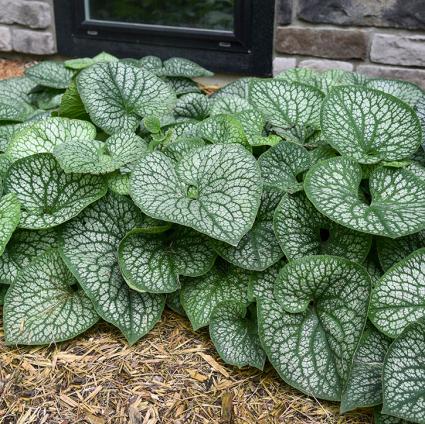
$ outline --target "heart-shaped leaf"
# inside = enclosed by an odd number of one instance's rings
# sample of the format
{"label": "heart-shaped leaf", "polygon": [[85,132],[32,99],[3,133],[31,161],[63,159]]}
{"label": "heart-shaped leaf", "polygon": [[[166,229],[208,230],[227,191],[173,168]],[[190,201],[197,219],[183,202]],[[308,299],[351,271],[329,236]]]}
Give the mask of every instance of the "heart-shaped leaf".
{"label": "heart-shaped leaf", "polygon": [[214,144],[237,144],[248,145],[247,140],[242,125],[239,120],[230,115],[216,115],[204,120],[197,125],[197,136],[202,138]]}
{"label": "heart-shaped leaf", "polygon": [[296,259],[304,257],[302,256],[325,254],[344,257],[355,262],[362,263],[370,250],[371,242],[371,237],[339,225],[329,219],[316,210],[302,191],[294,194],[287,194],[282,199],[274,214],[274,232],[283,251],[288,259]]}
{"label": "heart-shaped leaf", "polygon": [[249,304],[248,297],[248,284],[251,276],[248,272],[220,261],[216,265],[210,272],[203,276],[196,278],[182,278],[181,303],[191,323],[194,331],[209,324],[213,310],[220,303],[226,301],[234,301],[239,302],[245,305]]}
{"label": "heart-shaped leaf", "polygon": [[407,326],[425,316],[425,248],[416,251],[389,269],[374,288],[372,292],[369,316],[373,323],[381,332],[392,338],[398,337]]}
{"label": "heart-shaped leaf", "polygon": [[59,62],[49,61],[43,61],[25,70],[25,75],[29,78],[35,83],[42,86],[60,89],[64,89],[68,87],[74,74],[72,70],[66,68],[63,63]]}
{"label": "heart-shaped leaf", "polygon": [[64,142],[76,140],[93,140],[96,135],[96,129],[90,122],[65,118],[53,117],[46,119],[40,120],[16,133],[10,143],[6,152],[12,160],[17,160],[24,157],[39,153],[53,153],[54,148],[58,145]]}
{"label": "heart-shaped leaf", "polygon": [[65,172],[99,174],[110,173],[140,158],[147,153],[147,144],[143,139],[132,132],[123,130],[112,135],[104,142],[97,140],[70,140],[56,146],[53,153],[56,158]]}
{"label": "heart-shaped leaf", "polygon": [[303,143],[312,129],[320,129],[320,109],[324,96],[321,91],[313,87],[302,84],[277,79],[271,80],[255,80],[250,83],[249,100],[252,105],[257,109],[261,111],[271,125],[279,130],[279,134]]}
{"label": "heart-shaped leaf", "polygon": [[366,194],[371,200],[359,195],[361,191],[362,169],[359,164],[347,157],[337,157],[319,162],[310,169],[305,177],[304,186],[308,198],[319,211],[335,222],[358,231],[394,238],[417,232],[425,228],[425,183],[408,170],[401,168],[378,167],[370,173],[368,192]]}
{"label": "heart-shaped leaf", "polygon": [[37,83],[33,82],[30,78],[26,77],[19,77],[15,78],[0,80],[0,98],[3,99],[7,98],[16,102],[21,102],[30,103],[30,97],[29,93],[36,87]]}
{"label": "heart-shaped leaf", "polygon": [[260,203],[262,190],[260,172],[254,157],[240,145],[212,145],[193,151],[177,164],[161,152],[155,152],[142,159],[135,167],[130,180],[131,197],[144,213],[152,217],[188,226],[202,233],[236,246],[253,225]]}
{"label": "heart-shaped leaf", "polygon": [[163,62],[163,67],[160,72],[161,75],[169,77],[184,77],[189,78],[204,77],[208,77],[214,75],[214,74],[201,66],[185,58],[173,57]]}
{"label": "heart-shaped leaf", "polygon": [[117,251],[121,239],[130,231],[136,227],[142,227],[144,218],[136,206],[126,197],[113,194],[108,194],[98,202],[86,209],[76,218],[64,226],[62,234],[63,243],[62,253],[66,263],[94,304],[99,315],[105,320],[118,327],[131,345],[151,330],[160,318],[165,302],[165,296],[146,293],[139,293],[130,289],[121,275],[119,268]]}
{"label": "heart-shaped leaf", "polygon": [[365,269],[359,265],[343,258],[332,256],[311,256],[289,262],[281,271],[276,281],[274,294],[276,300],[258,299],[259,334],[269,359],[284,381],[306,394],[329,400],[340,400],[350,372],[354,355],[366,322],[371,280]]}
{"label": "heart-shaped leaf", "polygon": [[120,130],[135,130],[138,126],[142,117],[152,115],[160,116],[171,111],[175,103],[175,95],[168,84],[149,72],[131,65],[115,62],[97,64],[83,70],[77,77],[77,85],[81,98],[92,121],[110,135]]}
{"label": "heart-shaped leaf", "polygon": [[408,158],[418,149],[422,140],[422,132],[420,122],[413,109],[405,103],[386,93],[377,90],[356,86],[344,86],[333,89],[326,98],[323,103],[321,115],[321,127],[324,137],[328,143],[342,154],[350,157],[361,163],[367,164],[376,163],[380,161],[394,161]]}
{"label": "heart-shaped leaf", "polygon": [[0,284],[12,284],[15,280],[19,271],[30,264],[34,259],[50,249],[57,247],[57,238],[55,230],[48,230],[33,231],[27,230],[18,230],[14,232],[3,254],[0,258]]}
{"label": "heart-shaped leaf", "polygon": [[229,262],[237,266],[245,269],[261,271],[269,267],[278,261],[283,255],[275,236],[273,229],[273,215],[281,197],[281,193],[265,191],[263,193],[261,205],[254,224],[250,231],[244,236],[236,247],[230,245],[226,243],[213,240],[211,244],[220,256]]}
{"label": "heart-shaped leaf", "polygon": [[297,178],[310,167],[310,157],[308,151],[301,146],[290,142],[282,142],[269,149],[259,157],[258,161],[263,179],[265,188],[276,190],[283,192],[289,191],[290,192],[296,191],[302,188],[302,184]]}
{"label": "heart-shaped leaf", "polygon": [[14,193],[21,204],[21,217],[19,225],[21,228],[36,229],[44,229],[56,226],[69,220],[80,213],[88,205],[105,195],[107,187],[103,179],[98,176],[75,174],[66,174],[60,167],[52,155],[43,153],[30,156],[20,159],[12,164],[8,172],[5,182],[5,192]]}
{"label": "heart-shaped leaf", "polygon": [[233,114],[241,112],[245,110],[250,110],[253,108],[250,104],[246,99],[241,97],[237,95],[223,95],[212,99],[213,103],[211,107],[211,115],[229,114]]}
{"label": "heart-shaped leaf", "polygon": [[257,321],[254,313],[242,303],[235,301],[225,301],[218,304],[214,309],[211,316],[209,330],[211,339],[216,349],[220,356],[227,364],[243,367],[249,365],[262,370],[264,367],[266,356],[261,346],[257,329]]}
{"label": "heart-shaped leaf", "polygon": [[368,325],[363,334],[354,358],[353,365],[346,387],[341,400],[340,412],[343,413],[356,409],[382,404],[382,374],[385,355],[390,345],[390,340],[378,331],[372,325]]}
{"label": "heart-shaped leaf", "polygon": [[4,320],[5,338],[8,345],[16,344],[35,345],[49,344],[70,339],[75,337],[94,325],[98,320],[98,316],[91,302],[81,289],[76,286],[76,281],[62,260],[57,250],[49,250],[21,271],[17,279],[10,288],[6,296],[4,308]]}
{"label": "heart-shaped leaf", "polygon": [[196,277],[207,273],[213,265],[216,255],[207,245],[207,237],[188,228],[180,227],[160,234],[147,234],[142,231],[132,231],[121,242],[119,248],[119,261],[122,274],[130,287],[140,292],[161,293],[171,293],[180,288],[179,275]]}
{"label": "heart-shaped leaf", "polygon": [[395,239],[381,237],[376,240],[377,249],[380,263],[384,271],[387,270],[398,262],[402,260],[413,252],[425,246],[425,230],[420,231],[420,232],[403,237]]}
{"label": "heart-shaped leaf", "polygon": [[416,85],[412,83],[405,81],[382,79],[372,79],[367,81],[365,85],[370,88],[382,91],[392,95],[393,96],[398,98],[408,104],[414,109],[418,103],[424,95],[423,91]]}
{"label": "heart-shaped leaf", "polygon": [[202,94],[195,93],[191,93],[182,96],[177,100],[174,112],[178,117],[183,117],[195,119],[200,120],[207,118],[209,114],[210,106],[208,97]]}
{"label": "heart-shaped leaf", "polygon": [[18,225],[20,221],[21,215],[21,207],[18,198],[15,194],[11,193],[7,194],[0,199],[0,255],[3,253],[5,248],[15,229]]}
{"label": "heart-shaped leaf", "polygon": [[423,361],[425,346],[425,324],[423,320],[408,327],[391,345],[385,359],[383,378],[384,395],[383,410],[383,414],[392,415],[416,423],[423,424],[425,416],[425,369]]}

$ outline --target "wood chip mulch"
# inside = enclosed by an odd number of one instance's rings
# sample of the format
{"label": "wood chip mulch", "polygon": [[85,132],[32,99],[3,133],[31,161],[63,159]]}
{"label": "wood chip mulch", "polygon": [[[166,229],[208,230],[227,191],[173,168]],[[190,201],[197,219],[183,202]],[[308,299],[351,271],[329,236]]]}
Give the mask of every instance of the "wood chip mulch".
{"label": "wood chip mulch", "polygon": [[[373,420],[368,412],[339,416],[337,404],[320,401],[302,394],[283,383],[269,364],[264,372],[249,368],[240,370],[224,364],[217,355],[208,337],[208,331],[193,332],[187,320],[170,311],[166,311],[160,323],[146,337],[130,348],[116,329],[103,322],[76,339],[47,347],[27,347],[13,348],[4,346],[2,322],[0,317],[0,424],[122,424],[126,423],[135,424],[272,424],[276,423],[295,424],[369,424]],[[28,62],[0,60],[0,79],[21,75]]]}

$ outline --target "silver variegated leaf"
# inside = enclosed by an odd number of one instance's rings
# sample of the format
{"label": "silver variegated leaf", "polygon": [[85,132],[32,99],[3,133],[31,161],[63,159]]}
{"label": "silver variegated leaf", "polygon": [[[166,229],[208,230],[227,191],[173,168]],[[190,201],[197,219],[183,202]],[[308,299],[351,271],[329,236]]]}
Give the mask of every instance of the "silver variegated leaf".
{"label": "silver variegated leaf", "polygon": [[415,323],[408,327],[391,345],[385,359],[383,377],[384,399],[382,413],[390,415],[416,423],[423,424],[425,421],[425,369],[424,365],[425,337],[425,323],[423,320]]}
{"label": "silver variegated leaf", "polygon": [[146,293],[139,293],[129,288],[122,276],[119,269],[117,249],[121,240],[130,230],[142,226],[144,218],[138,209],[128,197],[117,195],[110,193],[93,205],[85,210],[77,217],[63,227],[62,237],[63,241],[62,254],[67,264],[93,303],[98,313],[103,319],[119,328],[131,345],[153,328],[160,318],[165,302],[165,296]]}
{"label": "silver variegated leaf", "polygon": [[208,245],[208,238],[203,235],[185,227],[178,228],[159,234],[148,234],[144,231],[133,230],[121,241],[118,252],[121,271],[128,285],[133,289],[141,292],[158,293],[171,293],[180,288],[179,275],[194,277],[200,276],[208,272],[213,265],[216,255]]}
{"label": "silver variegated leaf", "polygon": [[353,364],[347,384],[341,400],[340,411],[343,413],[356,409],[382,404],[382,378],[384,359],[391,342],[391,341],[372,326],[368,325],[363,334],[354,358]]}
{"label": "silver variegated leaf", "polygon": [[217,351],[222,359],[228,364],[238,366],[236,367],[252,366],[262,370],[264,367],[266,356],[261,346],[258,334],[255,312],[251,307],[247,308],[245,304],[237,301],[224,301],[215,306],[210,319],[209,331],[211,339]]}
{"label": "silver variegated leaf", "polygon": [[132,162],[136,161],[146,154],[148,147],[146,142],[140,137],[130,131],[123,130],[116,133],[111,136],[104,142],[97,140],[69,140],[55,147],[53,153],[64,171],[68,173],[72,172],[77,173],[102,174],[112,172]]}
{"label": "silver variegated leaf", "polygon": [[96,128],[90,122],[72,119],[56,117],[53,117],[35,122],[31,125],[24,128],[15,134],[9,144],[6,152],[12,160],[16,160],[39,153],[53,153],[54,148],[64,142],[78,140],[93,140],[96,136]]}
{"label": "silver variegated leaf", "polygon": [[213,102],[211,108],[211,115],[230,114],[240,113],[245,110],[250,110],[253,108],[248,101],[244,98],[237,95],[232,95],[224,95],[213,98]]}
{"label": "silver variegated leaf", "polygon": [[279,261],[283,255],[275,236],[273,229],[273,215],[282,195],[277,192],[263,191],[262,201],[256,219],[252,228],[241,240],[237,246],[232,246],[226,243],[212,240],[211,244],[220,256],[229,262],[239,267],[250,270],[262,271]]}
{"label": "silver variegated leaf", "polygon": [[76,286],[77,282],[62,260],[57,250],[49,250],[22,270],[17,279],[10,288],[6,296],[4,308],[4,320],[5,338],[8,345],[16,344],[33,345],[49,344],[70,339],[84,332],[98,321],[98,316],[91,302],[82,289]]}
{"label": "silver variegated leaf", "polygon": [[43,153],[22,158],[13,163],[9,169],[5,182],[5,192],[14,193],[21,204],[21,218],[18,227],[30,229],[45,229],[56,226],[65,222],[77,215],[87,206],[105,195],[107,188],[105,181],[98,176],[75,174],[66,174],[61,168],[53,156],[47,153]]}
{"label": "silver variegated leaf", "polygon": [[274,214],[274,232],[283,251],[288,259],[297,259],[305,256],[323,254],[338,256],[357,262],[362,263],[370,250],[371,242],[370,236],[339,225],[329,219],[316,210],[303,192],[292,194],[286,194],[282,199]]}
{"label": "silver variegated leaf", "polygon": [[350,372],[354,355],[366,322],[371,281],[365,269],[359,265],[343,258],[332,256],[311,256],[289,262],[280,272],[275,284],[274,294],[275,300],[259,298],[258,303],[259,332],[263,347],[269,359],[283,380],[305,393],[322,399],[333,400],[340,400]]}
{"label": "silver variegated leaf", "polygon": [[248,144],[243,127],[240,121],[231,115],[216,115],[204,120],[198,124],[196,135],[214,144],[237,144],[246,145]]}
{"label": "silver variegated leaf", "polygon": [[396,264],[387,271],[372,291],[371,301],[369,315],[371,320],[380,331],[390,337],[394,338],[399,336],[408,325],[420,319],[425,317],[425,247],[414,252]]}
{"label": "silver variegated leaf", "polygon": [[155,152],[145,157],[136,165],[130,180],[131,197],[144,213],[155,218],[173,222],[190,227],[202,233],[236,246],[253,225],[260,204],[262,187],[260,172],[254,157],[241,146],[219,144],[194,150],[177,164],[161,152]]}
{"label": "silver variegated leaf", "polygon": [[163,66],[160,72],[160,75],[170,77],[184,77],[189,78],[204,77],[208,77],[214,74],[196,63],[184,58],[174,57],[163,62]]}
{"label": "silver variegated leaf", "polygon": [[248,298],[248,286],[251,276],[249,272],[227,264],[220,262],[206,275],[196,278],[181,278],[182,286],[180,298],[183,307],[191,323],[194,330],[207,326],[210,322],[211,316],[214,309],[219,303],[226,301],[236,301],[246,305],[249,303]]}
{"label": "silver variegated leaf", "polygon": [[291,192],[296,191],[302,188],[302,184],[297,178],[310,167],[310,157],[308,151],[300,145],[290,142],[284,141],[269,149],[259,157],[258,161],[263,179],[265,188],[276,190],[283,192]]}
{"label": "silver variegated leaf", "polygon": [[14,231],[18,225],[20,221],[21,215],[21,206],[18,197],[14,193],[10,193],[3,196],[0,200],[0,256],[3,252]]}
{"label": "silver variegated leaf", "polygon": [[394,161],[407,158],[413,154],[421,144],[422,138],[421,124],[413,109],[407,104],[388,94],[377,90],[356,86],[344,86],[333,89],[326,98],[323,103],[321,115],[321,127],[323,134],[328,143],[342,154],[350,157],[361,163],[367,164],[376,163],[380,161]]}
{"label": "silver variegated leaf", "polygon": [[191,118],[193,119],[202,120],[208,117],[210,109],[210,105],[208,97],[202,94],[196,93],[191,93],[182,96],[177,100],[176,105],[174,110],[174,114],[179,117]]}
{"label": "silver variegated leaf", "polygon": [[402,168],[378,167],[370,172],[369,184],[370,202],[359,194],[361,181],[363,177],[361,165],[347,157],[337,157],[319,162],[310,169],[305,178],[304,185],[305,191],[309,199],[319,211],[335,222],[357,231],[394,238],[414,233],[425,228],[425,183],[408,170]]}
{"label": "silver variegated leaf", "polygon": [[60,89],[64,89],[68,87],[74,74],[72,70],[66,68],[62,62],[48,61],[43,61],[25,70],[25,75],[29,78],[35,83],[42,86]]}
{"label": "silver variegated leaf", "polygon": [[201,91],[197,83],[190,78],[180,77],[168,77],[166,80],[168,84],[172,87],[177,96],[180,96],[191,93],[200,93]]}
{"label": "silver variegated leaf", "polygon": [[138,127],[141,117],[152,115],[160,116],[172,110],[176,100],[174,92],[168,84],[149,72],[131,65],[124,64],[117,62],[97,64],[83,70],[77,77],[77,85],[79,94],[92,121],[110,135],[120,130],[134,130]]}

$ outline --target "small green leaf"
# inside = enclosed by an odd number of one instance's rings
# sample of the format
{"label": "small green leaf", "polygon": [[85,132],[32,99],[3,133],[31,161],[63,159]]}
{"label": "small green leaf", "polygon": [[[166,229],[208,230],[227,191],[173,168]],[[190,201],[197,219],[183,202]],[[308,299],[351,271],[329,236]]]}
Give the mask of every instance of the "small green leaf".
{"label": "small green leaf", "polygon": [[418,321],[407,328],[391,345],[385,359],[383,378],[384,398],[382,413],[398,417],[412,422],[421,424],[425,422],[425,369],[423,361],[425,346],[425,323],[422,321]]}
{"label": "small green leaf", "polygon": [[93,140],[96,135],[96,128],[89,122],[65,118],[55,117],[38,121],[16,133],[9,144],[7,153],[13,161],[38,153],[53,153],[54,148],[61,143],[74,140]]}
{"label": "small green leaf", "polygon": [[279,130],[279,134],[290,138],[302,143],[304,142],[311,129],[320,129],[320,109],[324,96],[322,92],[315,88],[302,84],[277,79],[252,81],[250,85],[249,101],[255,108],[261,111],[271,125]]}
{"label": "small green leaf", "polygon": [[143,158],[135,167],[130,180],[131,197],[144,213],[152,217],[188,226],[202,233],[236,246],[253,225],[261,201],[261,180],[260,173],[254,157],[240,145],[212,145],[193,151],[176,164],[164,154],[157,151]]}
{"label": "small green leaf", "polygon": [[8,345],[16,344],[35,345],[49,344],[66,340],[73,338],[90,328],[98,321],[98,316],[91,302],[81,289],[76,286],[76,281],[62,260],[57,250],[49,250],[21,271],[17,279],[10,288],[6,296],[4,308],[4,320],[5,338]]}
{"label": "small green leaf", "polygon": [[211,315],[209,330],[211,339],[216,349],[220,356],[226,363],[239,367],[252,366],[262,370],[264,367],[266,356],[261,346],[258,334],[257,327],[256,317],[249,313],[245,304],[237,301],[225,301],[218,304],[214,309]]}
{"label": "small green leaf", "polygon": [[246,305],[248,304],[248,284],[251,276],[247,271],[219,262],[210,272],[203,276],[196,278],[182,278],[181,303],[191,323],[194,331],[209,324],[214,308],[220,303],[226,301],[236,301]]}
{"label": "small green leaf", "polygon": [[121,239],[130,231],[136,227],[142,226],[144,218],[138,209],[129,198],[110,193],[100,200],[85,210],[78,216],[63,227],[62,238],[62,254],[67,265],[93,303],[100,316],[120,329],[130,344],[133,344],[153,328],[160,318],[165,304],[165,296],[146,293],[139,293],[129,288],[121,275],[119,268],[117,250]]}
{"label": "small green leaf", "polygon": [[20,221],[21,213],[21,206],[18,198],[15,194],[11,193],[3,196],[0,200],[0,255],[3,253],[5,248],[15,229],[18,225]]}
{"label": "small green leaf", "polygon": [[207,237],[183,226],[165,233],[152,235],[136,230],[127,234],[121,242],[118,249],[120,268],[127,283],[131,288],[140,292],[161,293],[171,293],[180,288],[179,275],[194,277],[200,276],[208,272],[213,265],[216,255],[207,245]]}
{"label": "small green leaf", "polygon": [[84,105],[78,92],[76,81],[72,80],[69,86],[63,95],[59,107],[58,115],[61,117],[84,120],[89,121],[89,116],[86,111]]}
{"label": "small green leaf", "polygon": [[143,124],[144,128],[152,134],[156,134],[160,133],[161,129],[161,122],[159,118],[155,116],[145,116],[143,120]]}
{"label": "small green leaf", "polygon": [[385,355],[390,345],[391,341],[375,329],[372,325],[368,325],[363,334],[354,358],[353,365],[346,387],[341,400],[340,412],[343,413],[356,409],[382,404],[382,374]]}
{"label": "small green leaf", "polygon": [[297,191],[302,185],[297,178],[310,167],[310,157],[308,151],[301,146],[294,143],[284,141],[269,149],[259,157],[258,161],[263,179],[265,188],[276,190],[281,192],[292,191]]}
{"label": "small green leaf", "polygon": [[425,317],[425,247],[414,252],[404,259],[396,264],[387,271],[375,287],[372,292],[369,316],[374,325],[383,333],[392,338],[398,337],[409,324]]}
{"label": "small green leaf", "polygon": [[367,164],[376,163],[382,160],[387,161],[392,161],[404,159],[412,155],[420,146],[422,139],[422,132],[420,122],[412,108],[398,99],[386,93],[372,89],[356,86],[344,86],[333,89],[323,102],[321,117],[321,126],[324,137],[328,143],[342,154],[350,157],[361,163]]}
{"label": "small green leaf", "polygon": [[205,77],[213,76],[214,74],[201,66],[187,59],[177,57],[173,57],[163,62],[163,67],[160,73],[161,75],[169,77],[184,77],[188,78]]}
{"label": "small green leaf", "polygon": [[177,101],[174,111],[175,115],[179,117],[191,118],[193,119],[202,120],[208,117],[210,109],[210,105],[208,97],[202,94],[196,93],[190,93],[180,97]]}
{"label": "small green leaf", "polygon": [[402,260],[413,252],[425,246],[425,229],[417,233],[395,239],[380,237],[376,240],[379,261],[384,271],[387,270],[398,262]]}
{"label": "small green leaf", "polygon": [[366,322],[371,281],[365,269],[359,265],[342,258],[331,256],[309,256],[289,262],[281,271],[276,281],[274,293],[276,300],[262,299],[257,300],[260,339],[269,359],[283,380],[305,393],[321,399],[340,400],[350,372],[354,355]]}
{"label": "small green leaf", "polygon": [[216,115],[204,120],[197,125],[197,136],[202,138],[214,144],[235,144],[248,145],[247,140],[242,125],[238,119],[230,115]]}
{"label": "small green leaf", "polygon": [[96,140],[69,140],[55,147],[53,153],[63,170],[67,173],[73,172],[78,173],[101,174],[112,172],[132,162],[136,161],[147,154],[147,145],[144,140],[132,132],[123,130],[112,135],[104,142]]}
{"label": "small green leaf", "polygon": [[175,95],[169,85],[149,72],[131,65],[127,65],[117,62],[97,64],[83,70],[77,77],[77,85],[81,98],[92,121],[110,135],[120,130],[135,130],[138,126],[141,118],[145,116],[166,114],[172,109],[175,103]]}
{"label": "small green leaf", "polygon": [[275,236],[273,229],[273,215],[281,197],[281,193],[263,191],[262,201],[254,224],[250,231],[244,236],[236,247],[230,245],[226,243],[212,240],[211,244],[220,256],[229,262],[239,267],[250,270],[262,271],[269,267],[278,261],[283,255]]}
{"label": "small green leaf", "polygon": [[362,263],[370,250],[371,242],[371,237],[339,225],[327,218],[315,209],[303,192],[292,194],[287,194],[282,199],[274,214],[274,231],[282,249],[288,259],[296,259],[304,257],[302,256],[325,254],[344,257],[355,262]]}
{"label": "small green leaf", "polygon": [[37,231],[31,230],[18,230],[14,232],[3,254],[0,258],[0,284],[12,284],[15,280],[19,272],[22,268],[26,267],[36,258],[48,250],[57,247],[57,237],[54,229]]}
{"label": "small green leaf", "polygon": [[394,168],[378,167],[371,172],[369,181],[370,203],[359,195],[362,176],[361,166],[348,157],[337,157],[319,162],[310,169],[305,177],[304,186],[308,198],[319,211],[335,222],[358,231],[394,238],[417,232],[425,228],[425,183],[408,170],[400,168]]}
{"label": "small green leaf", "polygon": [[116,172],[109,174],[107,178],[108,189],[117,194],[124,195],[130,195],[129,186],[130,173],[123,173],[120,171],[116,171]]}
{"label": "small green leaf", "polygon": [[36,229],[45,229],[56,226],[69,220],[80,213],[83,209],[101,197],[105,195],[107,188],[103,179],[97,176],[76,174],[66,174],[60,167],[52,155],[43,153],[25,157],[13,163],[8,172],[5,183],[5,192],[14,193],[21,204],[21,217],[19,225],[21,228]]}
{"label": "small green leaf", "polygon": [[64,89],[68,87],[74,74],[72,70],[66,68],[63,63],[59,62],[49,61],[43,61],[25,70],[25,75],[37,84],[47,87],[62,89]]}

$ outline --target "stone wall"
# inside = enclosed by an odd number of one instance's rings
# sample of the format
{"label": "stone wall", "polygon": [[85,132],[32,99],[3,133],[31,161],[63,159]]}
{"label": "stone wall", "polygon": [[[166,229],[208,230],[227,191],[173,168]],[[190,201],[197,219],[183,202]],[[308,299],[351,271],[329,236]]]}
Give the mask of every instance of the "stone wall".
{"label": "stone wall", "polygon": [[14,52],[39,55],[47,55],[56,53],[56,42],[54,28],[54,21],[52,0],[0,0],[0,52]]}
{"label": "stone wall", "polygon": [[405,79],[419,84],[425,88],[425,0],[277,0],[276,21],[277,25],[275,47],[274,72],[277,73],[294,66],[311,68],[321,70],[336,68],[356,71],[372,77],[380,76],[390,78]]}

